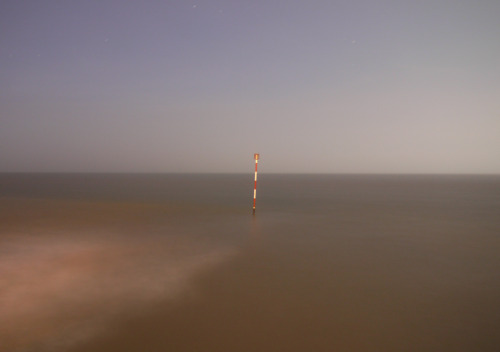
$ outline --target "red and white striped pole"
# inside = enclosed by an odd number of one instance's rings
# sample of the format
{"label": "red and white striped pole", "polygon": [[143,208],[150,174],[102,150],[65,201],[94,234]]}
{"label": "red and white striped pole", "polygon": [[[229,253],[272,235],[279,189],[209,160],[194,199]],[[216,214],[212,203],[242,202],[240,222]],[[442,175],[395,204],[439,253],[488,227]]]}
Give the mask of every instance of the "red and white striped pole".
{"label": "red and white striped pole", "polygon": [[254,153],[255,166],[255,170],[254,187],[253,206],[253,214],[255,214],[256,202],[256,198],[257,180],[257,169],[258,165],[259,155],[257,152],[255,155]]}

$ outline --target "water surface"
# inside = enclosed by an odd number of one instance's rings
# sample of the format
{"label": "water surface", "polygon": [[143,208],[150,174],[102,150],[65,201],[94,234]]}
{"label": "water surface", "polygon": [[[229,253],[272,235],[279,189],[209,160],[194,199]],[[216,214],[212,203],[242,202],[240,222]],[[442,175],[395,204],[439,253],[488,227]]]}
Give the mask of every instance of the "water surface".
{"label": "water surface", "polygon": [[253,175],[156,175],[0,174],[0,338],[2,351],[327,351],[472,351],[496,351],[500,343],[497,332],[500,322],[500,176],[428,175],[260,175],[256,215],[252,217]]}

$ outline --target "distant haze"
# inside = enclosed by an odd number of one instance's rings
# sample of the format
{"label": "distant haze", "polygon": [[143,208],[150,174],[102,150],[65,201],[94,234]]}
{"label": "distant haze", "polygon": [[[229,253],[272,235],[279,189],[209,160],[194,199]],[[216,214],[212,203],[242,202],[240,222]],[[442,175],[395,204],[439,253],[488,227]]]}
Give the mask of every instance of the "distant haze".
{"label": "distant haze", "polygon": [[262,153],[259,168],[262,172],[393,173],[500,173],[500,0],[455,1],[441,0],[372,1],[368,0],[330,1],[269,0],[65,1],[61,0],[31,1],[4,0],[0,4],[0,172],[252,172],[254,152]]}

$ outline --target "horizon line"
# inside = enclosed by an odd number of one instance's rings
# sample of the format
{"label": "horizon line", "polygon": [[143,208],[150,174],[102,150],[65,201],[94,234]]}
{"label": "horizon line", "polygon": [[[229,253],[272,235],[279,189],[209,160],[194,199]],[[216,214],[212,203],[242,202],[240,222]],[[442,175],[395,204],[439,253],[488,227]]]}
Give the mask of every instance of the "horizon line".
{"label": "horizon line", "polygon": [[[118,175],[130,175],[134,174],[141,175],[187,175],[192,174],[209,175],[242,175],[253,174],[253,170],[250,172],[217,172],[195,171],[187,171],[183,172],[173,171],[154,171],[150,172],[142,171],[0,171],[0,175],[11,174],[73,174]],[[496,176],[500,176],[500,172],[260,172],[259,175],[475,175]]]}

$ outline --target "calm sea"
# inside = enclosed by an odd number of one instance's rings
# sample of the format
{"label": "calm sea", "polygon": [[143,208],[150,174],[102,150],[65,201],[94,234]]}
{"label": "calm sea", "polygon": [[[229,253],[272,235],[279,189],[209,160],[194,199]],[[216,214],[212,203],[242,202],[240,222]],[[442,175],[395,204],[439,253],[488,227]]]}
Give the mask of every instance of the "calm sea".
{"label": "calm sea", "polygon": [[252,216],[253,175],[173,174],[0,174],[0,352],[55,351],[354,351],[499,351],[500,339],[500,176],[436,175],[259,175],[256,215]]}

